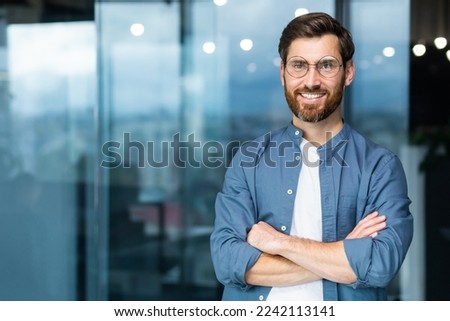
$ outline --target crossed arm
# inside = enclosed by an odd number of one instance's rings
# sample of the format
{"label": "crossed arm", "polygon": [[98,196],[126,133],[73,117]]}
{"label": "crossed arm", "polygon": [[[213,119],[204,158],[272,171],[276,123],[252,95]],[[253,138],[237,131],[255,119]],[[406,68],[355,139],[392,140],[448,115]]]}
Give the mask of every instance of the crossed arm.
{"label": "crossed arm", "polygon": [[[259,222],[252,227],[247,236],[247,243],[263,252],[257,261],[246,273],[246,282],[253,285],[268,286],[285,286],[305,283],[324,278],[339,283],[351,284],[356,280],[356,276],[349,264],[344,250],[343,241],[325,243],[283,234],[264,222]],[[347,235],[346,239],[352,239],[366,237],[376,237],[378,232],[386,227],[386,217],[373,212],[360,221],[354,229]]]}

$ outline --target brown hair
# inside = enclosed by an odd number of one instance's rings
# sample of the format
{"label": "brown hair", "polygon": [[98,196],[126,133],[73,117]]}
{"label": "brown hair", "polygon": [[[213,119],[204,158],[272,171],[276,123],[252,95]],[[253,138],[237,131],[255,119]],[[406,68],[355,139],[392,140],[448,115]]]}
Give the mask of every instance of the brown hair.
{"label": "brown hair", "polygon": [[352,37],[349,31],[345,28],[335,19],[325,13],[309,13],[295,18],[286,26],[281,35],[278,50],[283,63],[286,63],[289,47],[293,41],[299,38],[305,38],[319,37],[326,34],[332,34],[338,37],[340,45],[339,51],[342,57],[344,66],[345,66],[346,62],[352,59],[355,49]]}

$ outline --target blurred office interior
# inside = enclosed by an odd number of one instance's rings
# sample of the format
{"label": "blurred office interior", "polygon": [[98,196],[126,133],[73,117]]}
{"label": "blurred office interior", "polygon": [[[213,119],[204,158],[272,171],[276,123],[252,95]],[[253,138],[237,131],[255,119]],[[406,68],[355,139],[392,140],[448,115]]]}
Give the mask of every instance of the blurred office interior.
{"label": "blurred office interior", "polygon": [[415,238],[401,271],[389,288],[389,299],[394,300],[449,300],[450,206],[448,202],[450,177],[449,89],[450,84],[449,1],[401,0],[133,0],[1,0],[0,9],[0,300],[219,300],[222,289],[215,277],[210,257],[209,238],[214,219],[214,199],[221,186],[226,168],[235,146],[286,124],[291,118],[279,80],[278,40],[283,27],[296,15],[309,11],[324,11],[338,18],[352,31],[356,45],[356,78],[347,91],[343,107],[346,121],[377,142],[388,147],[401,157],[407,174],[415,224]]}

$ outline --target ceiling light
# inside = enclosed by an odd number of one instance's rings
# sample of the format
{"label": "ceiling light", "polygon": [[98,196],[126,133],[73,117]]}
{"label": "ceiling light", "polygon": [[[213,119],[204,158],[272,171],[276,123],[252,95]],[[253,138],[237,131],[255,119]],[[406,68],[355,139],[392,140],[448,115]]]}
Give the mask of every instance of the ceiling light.
{"label": "ceiling light", "polygon": [[385,47],[383,50],[383,54],[385,57],[389,57],[389,58],[394,56],[395,54],[395,49],[392,47]]}
{"label": "ceiling light", "polygon": [[250,39],[243,39],[242,41],[241,39],[240,45],[241,49],[245,51],[250,51],[253,47],[253,41]]}
{"label": "ceiling light", "polygon": [[130,26],[130,30],[131,34],[137,37],[142,36],[144,33],[145,29],[143,24],[139,23],[135,23]]}
{"label": "ceiling light", "polygon": [[441,49],[445,48],[447,45],[447,39],[443,37],[438,37],[434,39],[434,43],[436,47],[436,48]]}
{"label": "ceiling light", "polygon": [[214,4],[216,4],[218,6],[224,6],[227,2],[227,0],[214,0]]}
{"label": "ceiling light", "polygon": [[211,54],[215,52],[216,46],[214,42],[205,42],[202,47],[204,52],[207,54]]}
{"label": "ceiling light", "polygon": [[296,17],[309,13],[309,10],[305,8],[300,8],[296,9],[295,13],[295,17]]}
{"label": "ceiling light", "polygon": [[416,44],[412,49],[414,55],[418,57],[422,56],[426,53],[426,49],[425,45],[421,44]]}

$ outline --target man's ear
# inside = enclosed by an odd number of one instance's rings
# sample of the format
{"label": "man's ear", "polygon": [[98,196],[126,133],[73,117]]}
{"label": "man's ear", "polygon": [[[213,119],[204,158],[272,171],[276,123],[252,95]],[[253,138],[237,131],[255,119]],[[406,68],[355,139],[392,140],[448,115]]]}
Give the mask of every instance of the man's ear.
{"label": "man's ear", "polygon": [[349,86],[352,82],[355,74],[355,66],[353,60],[349,60],[346,64],[345,71],[345,86]]}
{"label": "man's ear", "polygon": [[284,64],[281,60],[280,65],[280,77],[281,83],[283,87],[285,86],[284,73]]}

